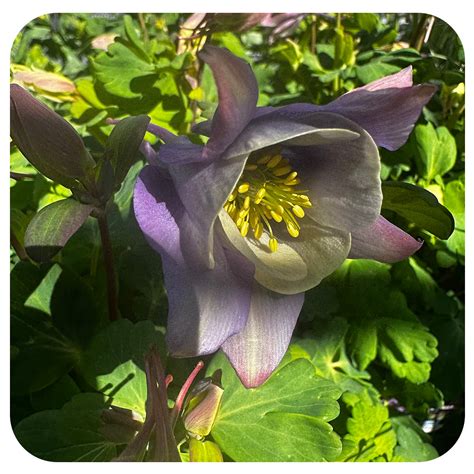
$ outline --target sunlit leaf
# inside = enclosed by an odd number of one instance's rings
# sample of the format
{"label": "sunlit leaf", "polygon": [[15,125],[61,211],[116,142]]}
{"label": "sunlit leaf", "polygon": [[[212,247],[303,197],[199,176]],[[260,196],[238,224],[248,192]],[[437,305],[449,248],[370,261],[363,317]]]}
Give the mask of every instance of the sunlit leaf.
{"label": "sunlit leaf", "polygon": [[341,392],[333,383],[316,375],[314,367],[307,359],[298,359],[278,369],[264,385],[255,389],[245,389],[223,354],[217,354],[208,369],[210,373],[219,368],[223,370],[222,385],[224,389],[222,404],[211,433],[221,449],[235,461],[317,461],[334,459],[340,452],[341,447],[339,439],[328,422],[338,416],[339,410],[337,400]]}

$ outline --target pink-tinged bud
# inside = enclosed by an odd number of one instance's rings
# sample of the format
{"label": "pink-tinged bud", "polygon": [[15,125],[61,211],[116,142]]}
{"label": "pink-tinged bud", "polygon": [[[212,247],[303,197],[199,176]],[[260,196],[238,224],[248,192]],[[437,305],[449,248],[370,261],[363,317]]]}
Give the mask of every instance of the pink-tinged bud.
{"label": "pink-tinged bud", "polygon": [[69,187],[74,187],[74,178],[84,183],[93,173],[95,162],[86,149],[81,138],[72,126],[59,115],[35,98],[23,88],[16,84],[10,84],[10,113],[11,135],[14,142],[25,156],[41,173],[55,181]]}
{"label": "pink-tinged bud", "polygon": [[220,405],[223,393],[223,389],[211,378],[207,378],[200,381],[193,390],[190,395],[186,407],[182,416],[183,422],[186,430],[189,435],[194,438],[201,439],[209,434],[215,421]]}

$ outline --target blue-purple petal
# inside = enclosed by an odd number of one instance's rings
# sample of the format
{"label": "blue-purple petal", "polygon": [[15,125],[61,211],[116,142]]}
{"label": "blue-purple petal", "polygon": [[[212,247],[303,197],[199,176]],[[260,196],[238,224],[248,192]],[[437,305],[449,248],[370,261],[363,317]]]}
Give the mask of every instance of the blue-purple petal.
{"label": "blue-purple petal", "polygon": [[177,192],[190,220],[188,229],[182,233],[187,242],[186,247],[194,249],[195,259],[199,259],[202,268],[213,268],[214,262],[213,253],[214,225],[216,218],[236,184],[243,170],[246,156],[235,160],[218,160],[207,162],[192,162],[174,165],[169,165],[168,169],[172,177]]}
{"label": "blue-purple petal", "polygon": [[330,144],[320,144],[316,146],[288,147],[289,157],[301,180],[301,187],[308,190],[307,194],[314,206],[306,210],[306,214],[321,225],[331,227],[349,232],[360,227],[370,225],[380,214],[382,199],[380,176],[380,160],[377,148],[370,135],[355,123],[337,114],[317,113],[312,118],[313,123],[323,122],[328,128],[335,127],[358,133],[358,138],[348,141],[337,140]]}
{"label": "blue-purple petal", "polygon": [[286,145],[298,144],[303,145],[309,145],[326,144],[350,141],[358,138],[358,133],[352,130],[352,125],[347,126],[349,122],[345,118],[336,119],[341,116],[324,113],[309,115],[299,120],[293,120],[289,119],[278,111],[274,111],[271,115],[253,120],[249,126],[243,131],[235,142],[226,150],[221,159],[226,160],[231,160],[277,144]]}
{"label": "blue-purple petal", "polygon": [[243,330],[230,338],[223,344],[222,348],[232,364],[245,387],[250,388],[256,387],[264,383],[279,364],[285,353],[291,340],[291,336],[304,301],[304,293],[292,295],[283,295],[270,291],[255,282],[252,292],[250,310],[246,324]]}
{"label": "blue-purple petal", "polygon": [[175,141],[170,144],[163,144],[160,148],[158,158],[161,163],[166,166],[169,165],[179,165],[183,164],[203,161],[202,152],[203,154],[203,146],[194,144],[184,137],[180,137],[180,141]]}
{"label": "blue-purple petal", "polygon": [[316,112],[331,112],[343,115],[356,123],[368,132],[372,137],[377,145],[393,151],[399,148],[405,143],[417,120],[424,106],[431,98],[437,89],[435,85],[429,84],[412,85],[412,71],[410,67],[395,74],[383,78],[356,89],[341,96],[327,105],[321,106],[305,103],[299,103],[277,108],[267,107],[258,108],[254,117],[269,117],[276,112],[293,120],[299,120],[303,117]]}
{"label": "blue-purple petal", "polygon": [[170,351],[177,356],[191,356],[212,353],[230,336],[241,330],[245,324],[249,309],[250,296],[254,272],[254,266],[238,253],[224,250],[218,235],[214,240],[214,268],[210,270],[196,270],[194,259],[195,248],[189,248],[187,239],[190,235],[190,221],[170,179],[155,167],[148,166],[141,171],[134,191],[134,208],[137,221],[149,244],[161,255],[169,305],[167,339]]}
{"label": "blue-purple petal", "polygon": [[200,58],[210,66],[218,89],[219,103],[213,119],[211,136],[205,147],[204,156],[214,158],[220,154],[232,143],[253,117],[258,99],[258,85],[254,74],[248,63],[230,53],[227,49],[207,46],[200,52]]}
{"label": "blue-purple petal", "polygon": [[386,263],[392,263],[400,261],[410,256],[420,249],[424,242],[414,238],[393,224],[380,215],[379,218],[370,226],[356,230],[351,234],[352,240],[349,258],[356,258],[371,259]]}
{"label": "blue-purple petal", "polygon": [[197,271],[175,263],[167,259],[163,259],[163,267],[169,305],[168,321],[166,339],[171,355],[178,357],[186,357],[209,354],[219,349],[225,340],[241,331],[246,323],[250,305],[250,300],[253,278],[253,266],[242,256],[234,252],[227,252],[216,241],[215,256],[215,266],[213,270]]}

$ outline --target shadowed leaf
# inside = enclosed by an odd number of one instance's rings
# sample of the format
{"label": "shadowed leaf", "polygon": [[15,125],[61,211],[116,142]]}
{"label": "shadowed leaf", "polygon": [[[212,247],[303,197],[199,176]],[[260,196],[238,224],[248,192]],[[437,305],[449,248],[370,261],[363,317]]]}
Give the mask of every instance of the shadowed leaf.
{"label": "shadowed leaf", "polygon": [[402,182],[385,182],[382,186],[383,198],[382,209],[389,210],[395,212],[409,221],[437,236],[439,239],[446,239],[450,236],[454,229],[454,220],[452,215],[447,208],[440,204],[435,196],[427,190],[417,186]]}
{"label": "shadowed leaf", "polygon": [[124,179],[132,165],[136,160],[139,148],[145,134],[147,126],[150,121],[149,117],[145,115],[140,115],[133,117],[128,117],[122,120],[115,126],[108,139],[106,146],[106,156],[110,161],[114,170],[115,178],[115,185],[119,185]]}
{"label": "shadowed leaf", "polygon": [[57,201],[45,207],[38,212],[28,226],[25,236],[25,247],[28,254],[34,261],[44,262],[49,260],[61,250],[70,238],[83,224],[94,208],[94,206],[84,204],[72,198]]}

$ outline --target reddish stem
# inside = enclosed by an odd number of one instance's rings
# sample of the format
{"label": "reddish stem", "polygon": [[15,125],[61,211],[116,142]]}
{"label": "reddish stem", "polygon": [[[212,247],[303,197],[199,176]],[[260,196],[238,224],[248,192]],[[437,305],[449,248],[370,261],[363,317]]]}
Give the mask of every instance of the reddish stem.
{"label": "reddish stem", "polygon": [[204,361],[199,361],[196,366],[186,380],[181,389],[176,399],[175,405],[171,412],[171,420],[172,426],[174,429],[179,413],[181,412],[185,398],[190,388],[196,377],[200,371],[204,366]]}
{"label": "reddish stem", "polygon": [[170,384],[171,384],[173,380],[173,376],[172,374],[168,374],[165,379],[165,384],[166,388],[168,388]]}

